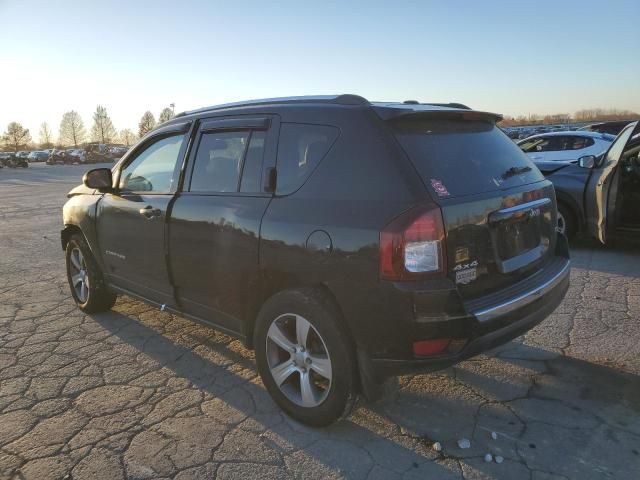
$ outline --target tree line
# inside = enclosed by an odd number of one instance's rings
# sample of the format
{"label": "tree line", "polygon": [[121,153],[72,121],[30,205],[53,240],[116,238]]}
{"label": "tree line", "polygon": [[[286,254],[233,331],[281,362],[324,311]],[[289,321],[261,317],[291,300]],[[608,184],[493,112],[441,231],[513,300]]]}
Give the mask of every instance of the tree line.
{"label": "tree line", "polygon": [[[160,112],[157,122],[151,111],[144,112],[138,124],[138,129],[137,133],[127,128],[117,131],[105,107],[98,104],[92,116],[93,121],[88,134],[85,128],[84,123],[79,113],[73,110],[64,113],[61,120],[56,141],[51,128],[47,122],[43,122],[40,126],[39,135],[39,146],[44,149],[56,146],[72,146],[76,148],[88,140],[105,144],[116,143],[121,143],[128,146],[134,143],[157,125],[165,122],[174,117],[173,108],[167,107]],[[10,122],[2,136],[2,141],[5,148],[15,151],[28,148],[33,142],[32,136],[29,130],[17,122]]]}
{"label": "tree line", "polygon": [[595,108],[581,110],[576,112],[572,115],[567,113],[560,113],[543,115],[531,114],[527,116],[523,115],[517,117],[507,116],[500,122],[500,126],[534,125],[565,124],[576,122],[595,122],[625,120],[633,120],[640,119],[640,114],[629,110],[611,109]]}

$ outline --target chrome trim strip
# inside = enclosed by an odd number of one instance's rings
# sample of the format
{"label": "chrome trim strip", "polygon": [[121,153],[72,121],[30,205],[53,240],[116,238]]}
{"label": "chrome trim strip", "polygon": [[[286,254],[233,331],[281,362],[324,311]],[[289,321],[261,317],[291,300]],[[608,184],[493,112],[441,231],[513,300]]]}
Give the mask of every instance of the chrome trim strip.
{"label": "chrome trim strip", "polygon": [[550,291],[554,288],[570,274],[570,259],[566,263],[559,272],[546,282],[529,291],[500,304],[484,309],[470,312],[481,322],[485,322],[520,308],[537,299]]}
{"label": "chrome trim strip", "polygon": [[490,223],[494,223],[505,219],[511,217],[515,213],[533,209],[538,208],[549,205],[551,203],[551,199],[547,198],[541,198],[543,199],[534,200],[527,203],[520,204],[515,206],[501,209],[496,211],[489,214],[489,219]]}
{"label": "chrome trim strip", "polygon": [[547,198],[540,199],[510,207],[499,210],[495,213],[505,214],[512,213],[533,208],[542,206],[551,203],[551,199]]}

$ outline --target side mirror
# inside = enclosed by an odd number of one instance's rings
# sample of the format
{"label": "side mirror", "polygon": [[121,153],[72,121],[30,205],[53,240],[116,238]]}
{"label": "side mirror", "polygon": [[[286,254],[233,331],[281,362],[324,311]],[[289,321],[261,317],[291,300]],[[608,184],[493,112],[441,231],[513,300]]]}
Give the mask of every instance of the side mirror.
{"label": "side mirror", "polygon": [[107,192],[112,190],[112,174],[110,169],[106,168],[99,168],[88,171],[83,177],[83,184],[89,188],[98,190],[101,192]]}
{"label": "side mirror", "polygon": [[595,167],[596,163],[596,157],[593,155],[587,155],[580,157],[578,160],[578,165],[583,168],[589,169],[593,169]]}

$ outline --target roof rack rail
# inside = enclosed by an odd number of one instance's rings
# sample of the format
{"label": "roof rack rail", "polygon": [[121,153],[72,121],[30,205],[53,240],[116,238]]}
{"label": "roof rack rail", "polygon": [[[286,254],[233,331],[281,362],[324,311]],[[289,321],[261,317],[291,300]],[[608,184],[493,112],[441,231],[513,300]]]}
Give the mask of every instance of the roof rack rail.
{"label": "roof rack rail", "polygon": [[429,105],[445,107],[462,109],[471,110],[471,107],[468,106],[464,104],[454,102],[448,103],[436,103],[428,102],[425,104]]}
{"label": "roof rack rail", "polygon": [[402,104],[413,105],[428,105],[445,107],[463,109],[472,110],[469,106],[459,103],[454,102],[448,103],[438,103],[428,102],[422,103],[416,100],[406,100],[402,102]]}
{"label": "roof rack rail", "polygon": [[254,106],[274,103],[281,104],[304,103],[322,103],[346,105],[368,105],[369,101],[362,96],[351,94],[343,94],[339,95],[315,96],[303,96],[283,97],[260,99],[245,101],[235,102],[211,106],[179,113],[174,117],[180,117],[193,114],[219,110],[236,107]]}

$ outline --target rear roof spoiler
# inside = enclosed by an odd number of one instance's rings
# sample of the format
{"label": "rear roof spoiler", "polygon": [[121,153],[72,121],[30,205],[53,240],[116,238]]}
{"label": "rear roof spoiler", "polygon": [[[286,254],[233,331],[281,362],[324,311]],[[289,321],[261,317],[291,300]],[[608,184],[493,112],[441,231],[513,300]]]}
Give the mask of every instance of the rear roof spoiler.
{"label": "rear roof spoiler", "polygon": [[465,106],[460,104],[373,104],[372,108],[381,119],[386,120],[390,120],[399,118],[422,117],[440,117],[453,116],[471,120],[475,119],[496,122],[502,120],[502,115],[496,113],[472,110]]}

